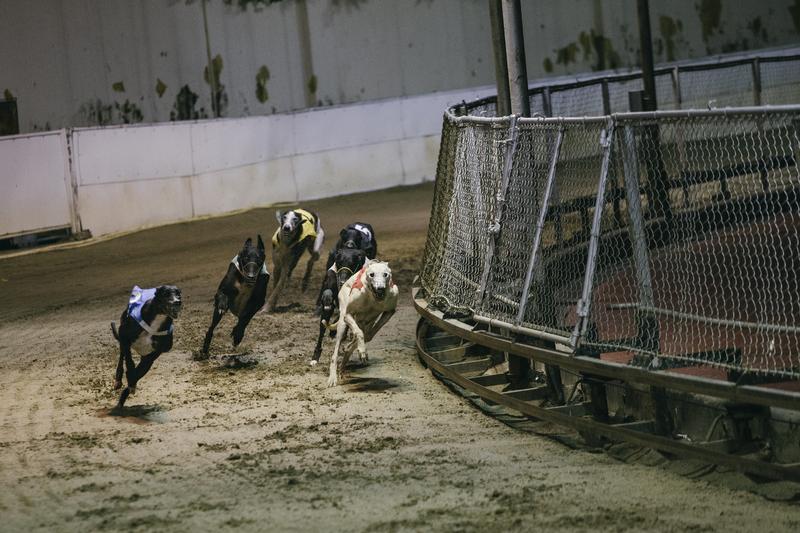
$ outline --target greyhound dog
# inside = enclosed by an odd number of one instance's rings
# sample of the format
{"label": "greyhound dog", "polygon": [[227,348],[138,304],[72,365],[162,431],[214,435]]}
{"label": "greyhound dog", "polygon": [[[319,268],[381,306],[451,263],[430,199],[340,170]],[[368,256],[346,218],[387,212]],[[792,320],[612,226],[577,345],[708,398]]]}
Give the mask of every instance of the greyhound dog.
{"label": "greyhound dog", "polygon": [[272,251],[275,281],[272,291],[266,305],[265,310],[270,311],[274,309],[279,296],[288,283],[291,274],[304,251],[308,250],[310,256],[302,283],[302,291],[307,289],[313,265],[319,258],[320,250],[324,240],[324,231],[316,214],[302,209],[296,209],[283,212],[277,211],[275,216],[280,224],[272,239]]}
{"label": "greyhound dog", "polygon": [[377,242],[374,230],[370,224],[366,223],[357,222],[348,225],[340,231],[339,239],[330,253],[327,262],[326,268],[330,268],[335,261],[335,255],[338,250],[343,248],[360,249],[364,251],[368,259],[374,259],[377,255]]}
{"label": "greyhound dog", "polygon": [[[369,262],[343,285],[339,293],[339,320],[337,326],[335,346],[331,360],[328,387],[336,386],[342,377],[347,362],[354,349],[358,350],[360,360],[367,361],[366,345],[391,317],[395,313],[398,299],[399,289],[392,281],[392,274],[388,263],[374,260]],[[343,351],[343,358],[339,361],[339,350],[349,328],[353,337]]]}
{"label": "greyhound dog", "polygon": [[335,260],[326,273],[317,302],[320,316],[319,333],[313,356],[310,362],[312,366],[318,364],[321,354],[324,335],[326,330],[330,329],[333,337],[335,322],[332,318],[338,307],[338,300],[337,296],[341,287],[351,276],[362,268],[366,260],[366,256],[363,250],[348,248],[339,248],[334,255]]}
{"label": "greyhound dog", "polygon": [[264,242],[259,234],[256,247],[252,244],[252,238],[247,238],[238,254],[232,259],[215,295],[212,320],[203,344],[202,353],[207,355],[213,336],[214,330],[227,310],[231,311],[239,320],[231,333],[234,347],[240,343],[244,335],[245,329],[254,315],[264,305],[270,275],[266,267],[266,254]]}
{"label": "greyhound dog", "polygon": [[[120,347],[120,354],[115,376],[114,388],[118,389],[122,386],[123,360],[126,368],[127,387],[123,390],[117,404],[117,408],[122,408],[129,395],[135,393],[137,383],[149,370],[156,359],[163,353],[170,351],[173,345],[173,322],[179,315],[182,303],[180,290],[172,285],[164,285],[157,288],[145,289],[135,286],[132,290],[128,305],[121,315],[119,331],[113,321],[111,325],[112,332]],[[131,354],[131,347],[141,356],[139,364],[135,364]]]}

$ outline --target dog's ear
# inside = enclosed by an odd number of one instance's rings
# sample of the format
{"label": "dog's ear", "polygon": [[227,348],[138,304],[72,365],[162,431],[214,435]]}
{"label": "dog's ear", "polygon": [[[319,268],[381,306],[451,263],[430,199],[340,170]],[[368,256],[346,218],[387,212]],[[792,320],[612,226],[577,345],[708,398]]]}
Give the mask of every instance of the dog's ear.
{"label": "dog's ear", "polygon": [[257,237],[257,245],[258,249],[261,253],[265,251],[265,247],[264,243],[260,234],[258,234]]}
{"label": "dog's ear", "polygon": [[246,248],[248,248],[252,246],[252,240],[249,236],[244,243],[243,247]]}
{"label": "dog's ear", "polygon": [[340,231],[340,238],[343,242],[346,239],[347,235],[347,229],[345,228]]}
{"label": "dog's ear", "polygon": [[283,214],[285,214],[279,210],[276,210],[275,214],[277,222],[280,224],[282,223]]}

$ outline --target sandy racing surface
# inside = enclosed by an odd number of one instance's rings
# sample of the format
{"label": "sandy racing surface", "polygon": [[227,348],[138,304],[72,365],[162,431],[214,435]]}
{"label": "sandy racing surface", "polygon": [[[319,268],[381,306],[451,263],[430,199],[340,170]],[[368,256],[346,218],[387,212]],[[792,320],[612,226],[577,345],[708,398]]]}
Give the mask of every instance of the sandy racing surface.
{"label": "sandy racing surface", "polygon": [[[320,367],[309,368],[317,327],[312,315],[314,292],[299,293],[303,259],[277,314],[257,314],[233,357],[228,337],[234,318],[226,316],[217,330],[209,361],[193,361],[211,316],[211,304],[216,286],[245,237],[259,230],[266,241],[276,226],[271,210],[256,210],[234,216],[157,228],[90,246],[0,260],[0,531],[188,530],[343,530],[360,531],[445,530],[477,531],[515,529],[535,530],[800,531],[800,509],[796,503],[776,501],[725,485],[680,475],[675,469],[622,463],[607,455],[574,450],[547,438],[516,431],[477,411],[434,379],[417,361],[413,345],[415,319],[408,288],[422,257],[432,185],[307,203],[320,214],[331,246],[338,229],[357,218],[374,224],[379,240],[380,257],[389,261],[402,292],[401,309],[369,346],[370,365],[351,368],[349,381],[334,390],[324,388],[332,342],[327,340]],[[118,395],[110,389],[118,352],[107,324],[119,317],[132,285],[150,286],[170,282],[182,287],[185,307],[176,328],[176,348],[159,359],[128,402],[126,417],[108,415]],[[318,287],[324,266],[319,262],[313,286]]]}

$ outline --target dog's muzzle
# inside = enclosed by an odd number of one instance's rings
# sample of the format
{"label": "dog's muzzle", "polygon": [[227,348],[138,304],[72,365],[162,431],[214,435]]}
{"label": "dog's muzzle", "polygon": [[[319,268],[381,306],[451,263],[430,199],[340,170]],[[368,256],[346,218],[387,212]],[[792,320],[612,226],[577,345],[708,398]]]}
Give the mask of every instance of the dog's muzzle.
{"label": "dog's muzzle", "polygon": [[177,302],[171,303],[167,305],[166,312],[169,317],[173,319],[177,319],[180,313],[181,309],[181,302],[179,299]]}
{"label": "dog's muzzle", "polygon": [[244,274],[245,282],[249,284],[253,284],[257,281],[258,275],[261,269],[261,265],[255,262],[248,262],[242,269],[242,273]]}
{"label": "dog's muzzle", "polygon": [[384,279],[376,277],[371,284],[372,289],[375,296],[378,300],[383,300],[386,295],[386,283]]}
{"label": "dog's muzzle", "polygon": [[336,274],[337,278],[338,286],[341,290],[342,285],[347,282],[348,279],[353,275],[353,271],[346,267],[338,267]]}
{"label": "dog's muzzle", "polygon": [[351,249],[356,249],[357,247],[356,243],[352,240],[348,240],[343,244],[344,248]]}

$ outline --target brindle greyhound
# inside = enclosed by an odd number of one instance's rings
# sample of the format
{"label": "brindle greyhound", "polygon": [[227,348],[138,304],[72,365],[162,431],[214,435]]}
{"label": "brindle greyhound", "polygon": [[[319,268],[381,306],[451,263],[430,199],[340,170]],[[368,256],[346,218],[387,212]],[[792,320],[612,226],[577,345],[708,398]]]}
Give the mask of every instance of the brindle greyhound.
{"label": "brindle greyhound", "polygon": [[211,323],[204,340],[202,353],[207,354],[212,340],[214,331],[225,312],[229,310],[239,319],[231,334],[234,348],[240,343],[244,335],[245,329],[254,315],[264,304],[270,275],[266,267],[266,255],[264,242],[259,234],[257,240],[257,246],[253,246],[252,239],[248,238],[244,243],[243,247],[230,263],[226,274],[219,285],[214,301],[214,309]]}
{"label": "brindle greyhound", "polygon": [[[177,319],[181,308],[181,292],[176,286],[164,285],[153,289],[142,289],[136,285],[133,289],[128,305],[121,315],[119,331],[113,321],[111,325],[112,333],[119,343],[120,354],[115,376],[114,388],[118,389],[122,386],[123,360],[126,368],[126,378],[128,384],[122,392],[116,408],[122,408],[129,395],[135,393],[137,383],[149,370],[156,359],[163,353],[170,351],[173,345],[173,320]],[[131,348],[141,355],[139,365],[135,364],[131,354]]]}
{"label": "brindle greyhound", "polygon": [[310,362],[312,366],[318,364],[321,354],[324,335],[326,330],[331,329],[331,336],[335,336],[335,330],[333,324],[337,321],[332,319],[338,308],[338,294],[341,287],[351,276],[362,268],[366,260],[366,255],[362,249],[341,248],[335,252],[334,259],[335,261],[327,271],[321,289],[317,304],[320,316],[319,333],[313,356]]}
{"label": "brindle greyhound", "polygon": [[319,258],[321,246],[324,240],[324,231],[316,214],[302,209],[296,209],[283,212],[276,212],[276,217],[280,225],[272,239],[274,274],[275,279],[272,291],[267,302],[265,310],[270,311],[274,309],[279,296],[287,284],[292,272],[304,251],[308,250],[310,256],[302,283],[302,291],[307,289],[313,265]]}

